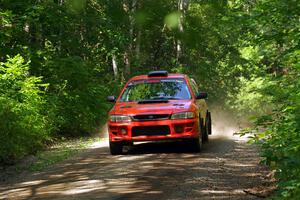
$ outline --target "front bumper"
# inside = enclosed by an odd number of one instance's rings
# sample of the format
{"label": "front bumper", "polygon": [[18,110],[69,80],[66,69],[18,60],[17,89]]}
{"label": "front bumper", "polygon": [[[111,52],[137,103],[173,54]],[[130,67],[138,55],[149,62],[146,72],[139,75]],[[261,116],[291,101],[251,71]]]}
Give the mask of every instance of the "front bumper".
{"label": "front bumper", "polygon": [[[109,138],[111,142],[125,141],[130,142],[147,141],[170,140],[175,139],[173,140],[180,139],[191,138],[195,138],[199,136],[200,132],[198,119],[181,119],[173,120],[167,119],[169,120],[145,121],[134,121],[127,123],[117,123],[109,122],[108,124]],[[169,129],[168,133],[163,132],[159,133],[159,129],[155,131],[155,135],[151,135],[151,131],[144,135],[142,134],[139,135],[133,134],[133,128],[141,128],[147,129],[147,127],[155,127],[168,127]]]}

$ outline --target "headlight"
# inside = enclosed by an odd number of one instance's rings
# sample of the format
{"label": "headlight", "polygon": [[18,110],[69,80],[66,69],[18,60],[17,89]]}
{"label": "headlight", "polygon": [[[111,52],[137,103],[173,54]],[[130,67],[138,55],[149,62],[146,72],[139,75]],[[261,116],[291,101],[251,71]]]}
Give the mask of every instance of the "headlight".
{"label": "headlight", "polygon": [[111,115],[110,117],[110,121],[113,122],[131,122],[132,121],[130,116],[122,115]]}
{"label": "headlight", "polygon": [[183,112],[179,113],[176,113],[171,116],[171,119],[190,119],[195,118],[195,114],[192,112]]}

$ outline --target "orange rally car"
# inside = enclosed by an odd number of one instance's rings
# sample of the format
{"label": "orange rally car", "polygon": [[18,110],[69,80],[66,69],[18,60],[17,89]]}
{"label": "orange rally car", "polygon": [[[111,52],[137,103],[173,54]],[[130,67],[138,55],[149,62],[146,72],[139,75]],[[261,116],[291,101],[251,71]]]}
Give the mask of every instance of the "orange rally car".
{"label": "orange rally car", "polygon": [[113,96],[108,96],[108,101],[116,103],[109,113],[109,119],[108,123],[110,151],[112,155],[123,154],[123,145],[133,145],[134,142],[164,140],[184,140],[194,147],[194,150],[198,152],[201,151],[202,143],[208,141],[208,137],[211,133],[211,116],[206,104],[207,93],[203,92],[199,92],[197,85],[194,80],[183,74],[170,74],[166,71],[152,71],[147,75],[143,75],[134,77],[128,81],[117,99]]}

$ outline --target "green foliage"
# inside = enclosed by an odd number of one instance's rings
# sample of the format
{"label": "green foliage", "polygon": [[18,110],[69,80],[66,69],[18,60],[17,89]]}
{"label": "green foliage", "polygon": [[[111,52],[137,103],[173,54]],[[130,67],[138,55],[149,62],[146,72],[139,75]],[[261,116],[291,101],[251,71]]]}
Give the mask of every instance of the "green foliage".
{"label": "green foliage", "polygon": [[83,134],[92,133],[97,126],[97,122],[105,120],[106,112],[108,108],[105,103],[107,88],[104,86],[95,84],[98,82],[93,75],[92,70],[81,58],[75,57],[67,58],[56,60],[51,64],[51,68],[55,70],[55,74],[48,76],[46,80],[50,85],[48,89],[49,95],[47,96],[48,102],[52,104],[56,114],[56,123],[59,128],[61,134],[77,135]]}
{"label": "green foliage", "polygon": [[237,94],[234,94],[231,96],[232,100],[228,102],[233,109],[237,111],[237,116],[241,118],[249,117],[254,116],[261,116],[266,114],[271,113],[274,106],[271,102],[273,96],[267,96],[263,93],[267,88],[276,85],[275,83],[271,81],[269,77],[262,77],[252,78],[248,80],[242,76],[240,79],[240,86]]}
{"label": "green foliage", "polygon": [[47,86],[42,83],[41,78],[29,75],[29,63],[25,63],[23,58],[19,55],[14,57],[8,57],[7,61],[0,63],[0,128],[1,132],[0,137],[0,162],[7,162],[27,154],[36,152],[42,145],[45,140],[49,139],[49,134],[52,128],[48,126],[48,117],[43,115],[43,108],[45,104],[45,100],[43,97],[43,90],[41,90]]}
{"label": "green foliage", "polygon": [[[94,133],[98,126],[105,121],[107,111],[110,106],[105,100],[107,95],[111,92],[118,92],[117,86],[119,79],[115,80],[111,71],[109,59],[114,54],[121,57],[120,50],[125,47],[126,41],[127,28],[122,21],[124,12],[121,5],[116,7],[117,3],[90,1],[29,1],[18,0],[10,1],[0,1],[0,60],[5,64],[1,66],[11,65],[10,68],[2,68],[1,74],[2,80],[0,90],[1,120],[4,122],[0,124],[1,136],[1,162],[10,162],[27,154],[34,153],[40,149],[47,140],[51,140],[52,136],[79,135],[85,135]],[[12,58],[7,61],[5,55],[15,55],[18,54],[23,55]],[[10,80],[6,78],[12,70],[14,78]],[[23,58],[32,62],[26,64],[22,62]],[[113,9],[118,16],[109,15]]]}
{"label": "green foliage", "polygon": [[246,42],[242,42],[240,46],[240,51],[243,57],[249,61],[247,65],[253,67],[252,73],[240,80],[240,87],[237,95],[232,94],[232,100],[231,105],[240,112],[241,115],[252,115],[255,131],[252,131],[252,140],[261,146],[261,153],[265,163],[271,166],[276,172],[276,176],[279,182],[280,195],[275,199],[298,199],[300,194],[300,123],[300,84],[299,35],[299,12],[300,5],[298,1],[265,0],[249,5],[244,2],[238,6],[246,15],[245,21],[243,25],[248,32],[244,35]]}
{"label": "green foliage", "polygon": [[[299,74],[295,76],[291,75],[285,76],[271,80],[265,80],[266,83],[263,88],[258,87],[255,92],[249,93],[245,96],[240,97],[238,101],[244,102],[244,105],[238,104],[245,109],[248,109],[257,116],[254,118],[255,126],[257,130],[254,134],[253,140],[263,148],[261,154],[264,158],[264,162],[276,170],[276,175],[280,181],[279,185],[282,192],[282,199],[297,199],[300,191],[300,178],[299,174],[300,170],[300,121],[300,97],[299,93],[300,85],[300,79]],[[274,105],[268,111],[264,110],[271,105]],[[260,115],[255,113],[259,109]],[[263,98],[263,102],[259,100]]]}
{"label": "green foliage", "polygon": [[101,142],[99,138],[86,138],[82,137],[82,138],[68,140],[66,141],[63,140],[58,142],[45,151],[37,153],[36,158],[37,156],[37,161],[30,166],[28,166],[31,171],[40,171],[46,168],[51,165],[64,160],[71,156],[75,155],[77,153],[84,150],[90,145],[97,142],[97,143]]}
{"label": "green foliage", "polygon": [[177,29],[179,24],[180,19],[180,15],[182,15],[178,12],[173,12],[169,14],[165,17],[164,22],[167,26],[168,28],[173,29]]}

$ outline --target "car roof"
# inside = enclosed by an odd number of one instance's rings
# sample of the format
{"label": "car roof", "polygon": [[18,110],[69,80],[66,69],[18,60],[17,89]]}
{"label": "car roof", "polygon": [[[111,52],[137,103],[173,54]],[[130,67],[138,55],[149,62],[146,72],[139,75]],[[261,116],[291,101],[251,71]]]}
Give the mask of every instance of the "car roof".
{"label": "car roof", "polygon": [[162,78],[166,79],[171,78],[184,78],[187,76],[183,74],[168,74],[168,76],[160,76],[148,77],[148,75],[144,75],[136,76],[130,79],[130,81],[142,80],[153,79]]}

